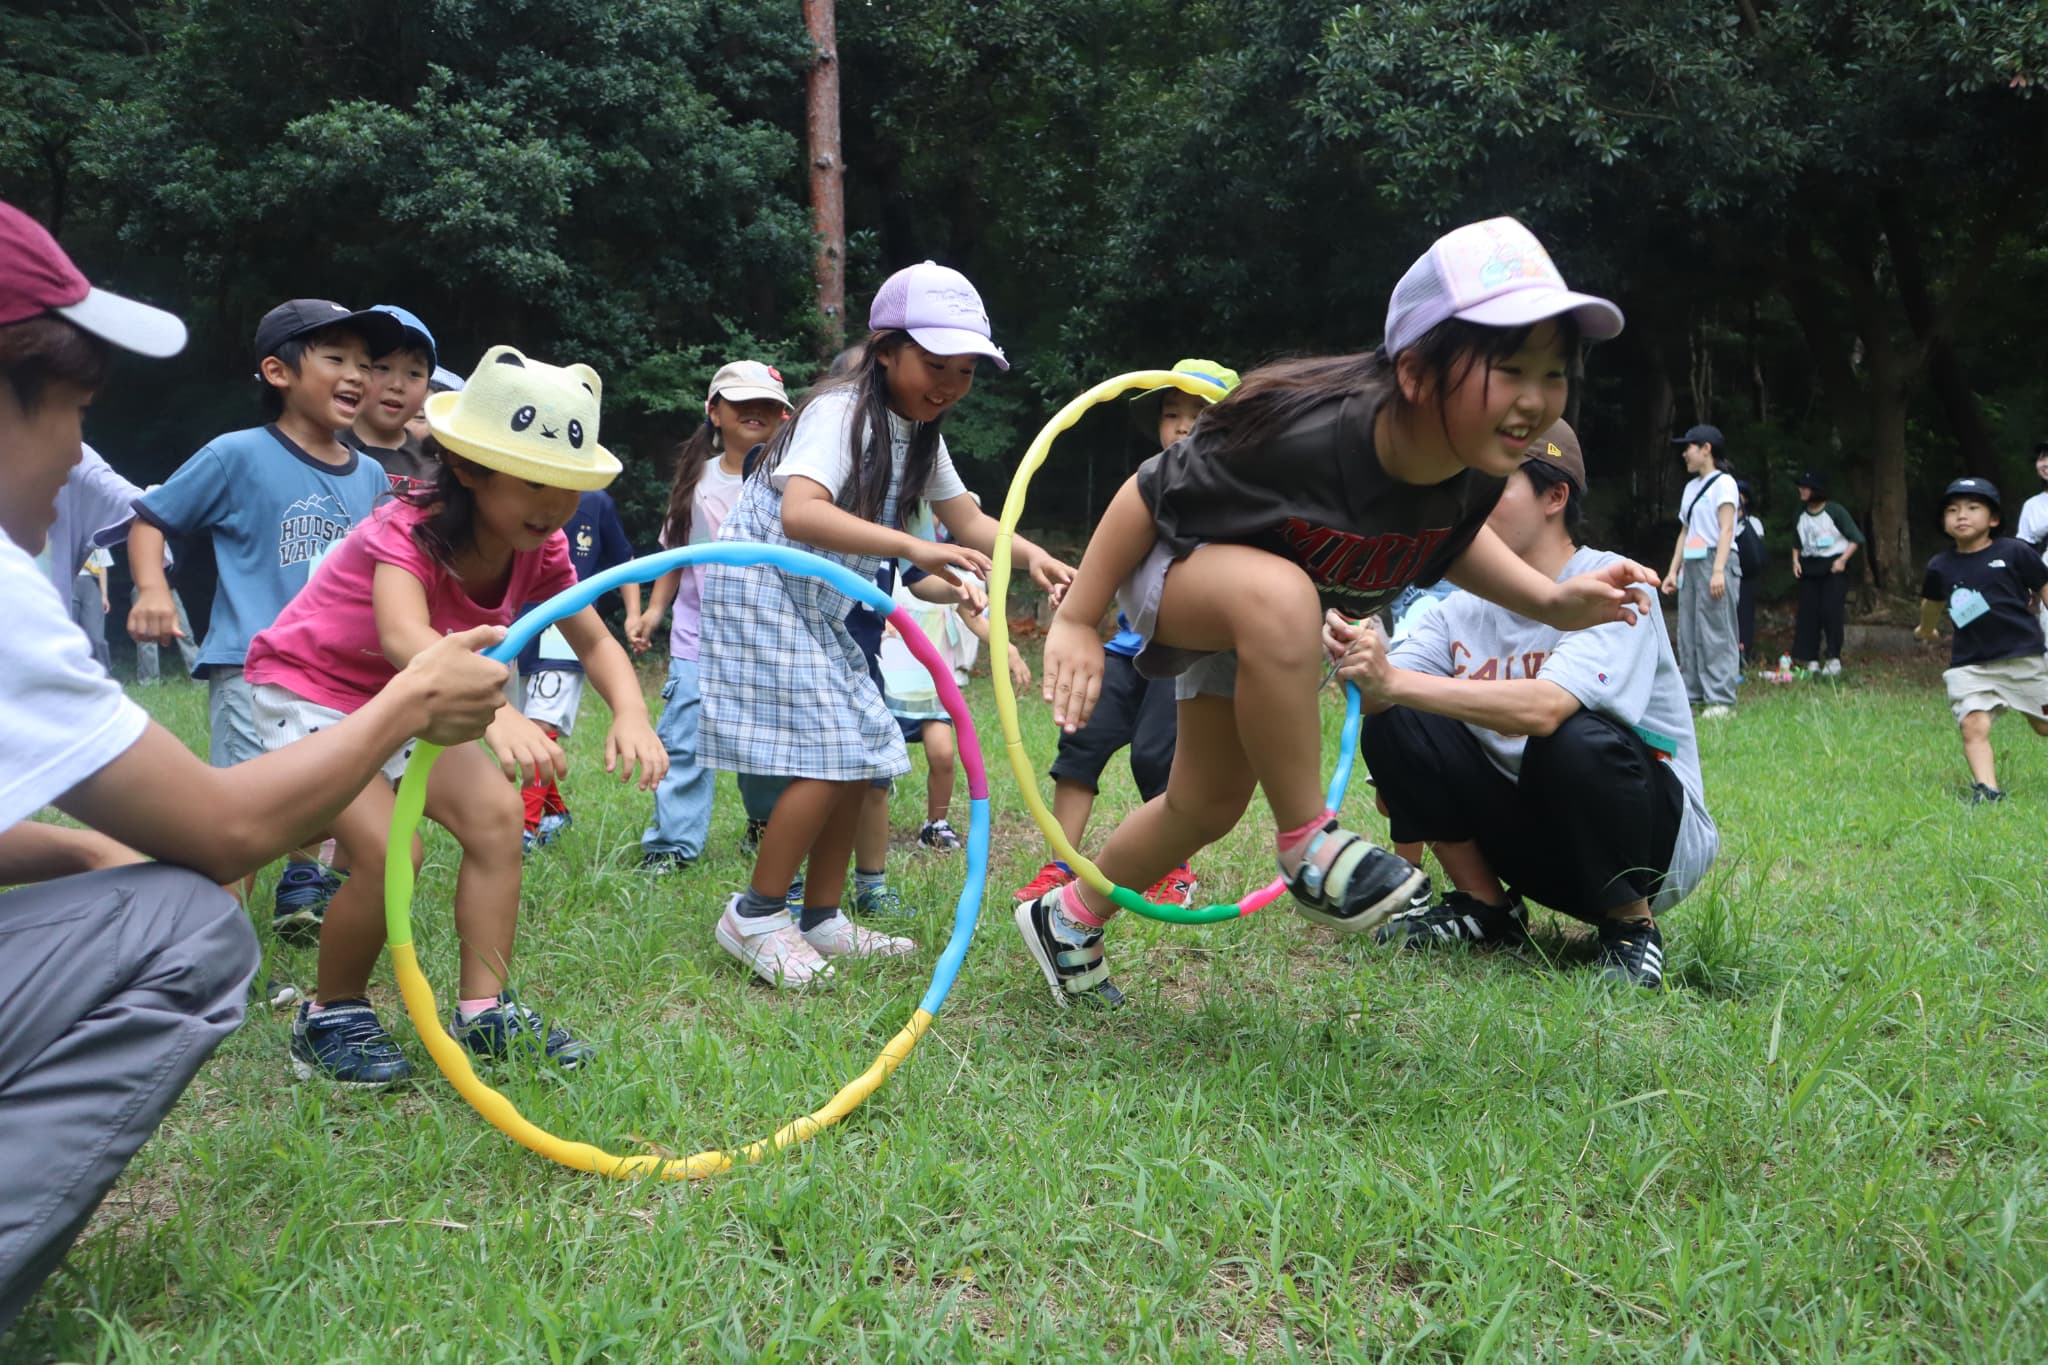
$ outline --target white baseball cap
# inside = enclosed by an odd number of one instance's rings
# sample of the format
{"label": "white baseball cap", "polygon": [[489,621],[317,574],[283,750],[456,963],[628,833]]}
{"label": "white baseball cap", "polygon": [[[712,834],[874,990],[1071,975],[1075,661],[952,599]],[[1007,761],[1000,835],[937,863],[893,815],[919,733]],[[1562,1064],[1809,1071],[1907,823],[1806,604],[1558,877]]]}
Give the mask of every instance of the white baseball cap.
{"label": "white baseball cap", "polygon": [[714,376],[706,394],[706,406],[721,396],[731,403],[762,399],[773,399],[788,408],[789,401],[782,376],[777,368],[755,361],[735,361],[723,366]]}
{"label": "white baseball cap", "polygon": [[989,319],[978,292],[962,273],[928,260],[892,274],[877,293],[870,309],[869,326],[872,331],[906,330],[922,349],[941,356],[972,354],[990,357],[1001,371],[1010,369],[1002,348],[994,344]]}
{"label": "white baseball cap", "polygon": [[1622,310],[1608,300],[1569,290],[1544,247],[1524,225],[1505,215],[1461,227],[1439,238],[1403,276],[1390,300],[1383,346],[1389,355],[1396,355],[1451,317],[1489,327],[1520,327],[1567,314],[1573,315],[1584,340],[1609,340],[1624,329]]}

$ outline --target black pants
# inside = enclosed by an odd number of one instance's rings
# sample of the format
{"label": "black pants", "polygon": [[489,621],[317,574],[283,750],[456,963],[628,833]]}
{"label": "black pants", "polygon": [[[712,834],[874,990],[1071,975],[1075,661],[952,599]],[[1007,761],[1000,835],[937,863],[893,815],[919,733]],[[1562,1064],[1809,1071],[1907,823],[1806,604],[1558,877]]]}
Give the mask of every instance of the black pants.
{"label": "black pants", "polygon": [[1749,576],[1745,575],[1738,588],[1737,625],[1740,657],[1745,665],[1754,665],[1755,630],[1758,589]]}
{"label": "black pants", "polygon": [[1139,674],[1131,658],[1105,650],[1105,669],[1098,701],[1086,725],[1072,734],[1062,734],[1050,775],[1056,781],[1068,781],[1099,791],[1100,774],[1119,749],[1128,746],[1130,770],[1142,801],[1150,801],[1165,791],[1178,735],[1174,682],[1170,679],[1154,680]]}
{"label": "black pants", "polygon": [[1670,865],[1683,807],[1683,791],[1676,775],[1631,729],[1604,715],[1580,709],[1551,735],[1527,740],[1519,783],[1500,773],[1463,723],[1399,706],[1365,721],[1361,750],[1388,811],[1394,842],[1475,842],[1498,878],[1515,894],[1588,922],[1598,922],[1608,910],[1656,894]]}
{"label": "black pants", "polygon": [[1849,574],[1833,572],[1833,559],[1801,556],[1799,593],[1792,656],[1799,663],[1825,659],[1837,659],[1841,655]]}

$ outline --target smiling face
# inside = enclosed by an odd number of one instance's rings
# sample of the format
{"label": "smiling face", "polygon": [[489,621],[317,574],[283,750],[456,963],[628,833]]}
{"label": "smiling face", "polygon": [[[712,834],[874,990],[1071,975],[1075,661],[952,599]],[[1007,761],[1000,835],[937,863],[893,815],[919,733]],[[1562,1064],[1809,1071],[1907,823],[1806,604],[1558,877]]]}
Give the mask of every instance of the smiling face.
{"label": "smiling face", "polygon": [[55,517],[55,501],[69,474],[81,458],[83,413],[93,398],[93,389],[62,380],[47,381],[33,409],[23,409],[11,384],[0,379],[0,527],[14,543],[31,554],[41,551]]}
{"label": "smiling face", "polygon": [[1553,321],[1533,327],[1516,353],[1490,362],[1482,355],[1468,354],[1454,363],[1449,391],[1437,398],[1449,446],[1459,463],[1484,473],[1504,477],[1518,470],[1534,438],[1555,423],[1562,414],[1568,393],[1567,360],[1560,332]]}
{"label": "smiling face", "polygon": [[775,399],[754,399],[732,402],[720,396],[712,399],[707,415],[718,432],[725,451],[741,454],[774,438],[788,417],[788,411]]}
{"label": "smiling face", "polygon": [[1966,552],[1981,548],[1987,542],[1991,532],[1999,523],[1999,516],[1989,503],[1974,497],[1960,496],[1950,500],[1943,509],[1944,529],[1956,543],[1959,550]]}
{"label": "smiling face", "polygon": [[897,415],[918,422],[934,422],[972,390],[979,358],[973,355],[939,356],[927,351],[906,337],[899,345],[877,354],[876,361],[886,372],[888,405]]}
{"label": "smiling face", "polygon": [[484,545],[492,540],[516,553],[536,550],[575,514],[581,495],[575,490],[557,488],[524,480],[463,460],[454,468],[457,479],[475,495],[477,542]]}
{"label": "smiling face", "polygon": [[1162,450],[1187,436],[1207,404],[1203,399],[1180,390],[1168,390],[1163,395],[1161,404],[1158,435]]}
{"label": "smiling face", "polygon": [[330,328],[306,338],[296,371],[275,354],[262,359],[260,370],[265,381],[281,393],[285,413],[305,425],[335,433],[352,426],[367,397],[371,379],[370,360],[366,343],[353,330]]}
{"label": "smiling face", "polygon": [[407,433],[407,423],[423,408],[432,368],[423,353],[401,348],[372,362],[367,399],[358,412],[355,424],[357,431],[378,446],[395,447],[402,443]]}

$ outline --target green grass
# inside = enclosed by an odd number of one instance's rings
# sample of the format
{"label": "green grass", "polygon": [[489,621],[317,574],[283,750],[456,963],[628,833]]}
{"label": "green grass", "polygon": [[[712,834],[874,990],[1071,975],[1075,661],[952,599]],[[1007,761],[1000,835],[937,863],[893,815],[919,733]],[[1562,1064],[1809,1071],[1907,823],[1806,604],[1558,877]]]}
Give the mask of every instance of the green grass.
{"label": "green grass", "polygon": [[[2043,1360],[2048,1346],[2042,878],[2048,749],[2009,718],[1994,732],[2010,802],[1969,809],[1959,746],[1931,671],[1848,684],[1746,688],[1742,714],[1707,734],[1707,783],[1724,842],[1711,881],[1665,921],[1673,990],[1622,994],[1591,979],[1577,925],[1539,915],[1538,954],[1396,958],[1313,929],[1281,909],[1208,931],[1120,920],[1111,957],[1133,1005],[1113,1016],[1055,1013],[1009,922],[1010,892],[1041,860],[1039,839],[999,770],[994,875],[977,944],[937,1027],[883,1091],[844,1125],[766,1165],[699,1184],[615,1183],[562,1170],[513,1145],[475,1116],[426,1062],[385,974],[378,998],[426,1077],[383,1097],[344,1096],[289,1080],[286,1015],[256,1006],[118,1186],[89,1233],[0,1351],[4,1358],[485,1361],[866,1359]],[[516,975],[523,990],[606,1047],[586,1074],[508,1077],[506,1090],[541,1125],[621,1151],[689,1151],[763,1136],[856,1074],[916,1004],[947,923],[963,861],[898,852],[891,872],[927,913],[918,956],[848,971],[834,993],[786,999],[752,983],[711,941],[717,906],[742,879],[736,798],[724,779],[711,853],[692,873],[652,883],[630,869],[647,801],[606,785],[593,764],[604,712],[593,696],[574,742],[574,830],[530,867]],[[452,981],[451,844],[435,834],[414,925],[444,1003]],[[1233,896],[1270,875],[1262,817],[1196,862],[1208,890]],[[203,736],[203,693],[184,687],[140,694],[188,740]],[[312,953],[267,942],[266,974],[309,983]],[[916,776],[897,795],[897,830],[914,829],[923,795]],[[984,681],[972,694],[993,757],[993,707]],[[1030,706],[1032,751],[1050,757],[1051,726]],[[1114,771],[1104,810],[1129,806],[1128,774]]]}

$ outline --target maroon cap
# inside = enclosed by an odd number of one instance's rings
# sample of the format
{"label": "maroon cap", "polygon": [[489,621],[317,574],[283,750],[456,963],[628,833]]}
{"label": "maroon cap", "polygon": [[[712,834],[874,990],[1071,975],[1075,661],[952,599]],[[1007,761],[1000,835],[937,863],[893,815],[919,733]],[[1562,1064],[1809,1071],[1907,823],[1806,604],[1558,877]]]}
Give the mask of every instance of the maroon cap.
{"label": "maroon cap", "polygon": [[169,312],[93,287],[43,226],[14,206],[0,200],[0,325],[19,323],[51,312],[63,317],[80,328],[122,348],[151,357],[171,356],[182,350],[186,339],[185,325]]}

